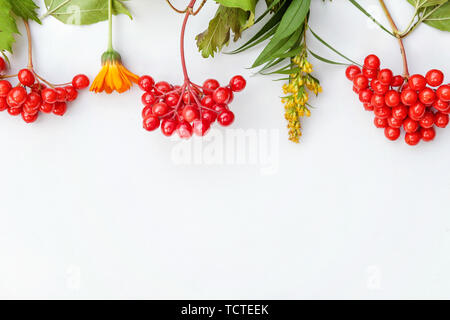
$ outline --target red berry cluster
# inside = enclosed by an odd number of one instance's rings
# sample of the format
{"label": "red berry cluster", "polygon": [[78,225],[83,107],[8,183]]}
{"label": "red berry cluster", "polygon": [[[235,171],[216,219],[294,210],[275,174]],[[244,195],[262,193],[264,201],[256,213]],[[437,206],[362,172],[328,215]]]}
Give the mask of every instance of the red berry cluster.
{"label": "red berry cluster", "polygon": [[241,76],[234,76],[227,87],[221,87],[218,81],[213,79],[206,80],[202,86],[196,85],[187,80],[183,86],[173,86],[166,82],[160,82],[156,83],[151,76],[142,76],[139,81],[140,88],[145,92],[142,97],[142,102],[145,106],[142,112],[143,121],[143,125],[146,130],[151,131],[155,130],[160,127],[162,132],[165,136],[172,136],[175,130],[180,138],[187,139],[191,138],[194,133],[199,136],[203,136],[207,134],[212,124],[216,121],[223,126],[228,126],[232,124],[235,118],[234,113],[228,107],[234,98],[234,92],[241,92],[246,86],[246,80]]}
{"label": "red berry cluster", "polygon": [[[87,76],[83,75],[78,75],[74,77],[72,83],[58,86],[53,86],[47,87],[37,75],[31,69],[22,69],[17,76],[19,83],[14,88],[9,81],[4,79],[0,75],[0,111],[6,110],[11,115],[16,116],[21,114],[23,119],[26,123],[31,123],[37,120],[39,112],[48,113],[52,113],[60,116],[64,115],[67,109],[67,103],[75,100],[78,95],[78,90],[83,89],[89,86],[89,80]],[[6,68],[4,60],[0,57],[0,72]]]}
{"label": "red berry cluster", "polygon": [[374,112],[375,116],[374,123],[377,128],[384,128],[385,136],[390,140],[395,141],[400,137],[402,126],[406,133],[405,138],[406,143],[410,145],[416,145],[422,140],[427,142],[433,140],[436,134],[434,127],[444,128],[449,124],[450,102],[450,84],[444,84],[444,75],[441,70],[432,69],[424,76],[417,74],[413,75],[406,79],[399,75],[394,75],[390,69],[380,69],[380,59],[375,55],[370,55],[365,58],[363,69],[353,64],[346,69],[346,77],[353,82],[353,91],[359,95],[359,99],[363,103],[365,110]]}

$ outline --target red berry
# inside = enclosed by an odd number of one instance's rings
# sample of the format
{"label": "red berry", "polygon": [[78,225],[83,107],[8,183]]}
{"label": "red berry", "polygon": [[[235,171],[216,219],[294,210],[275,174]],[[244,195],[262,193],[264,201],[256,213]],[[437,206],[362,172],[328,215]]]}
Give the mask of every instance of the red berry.
{"label": "red berry", "polygon": [[419,99],[423,104],[427,105],[431,105],[435,102],[436,98],[436,95],[434,90],[430,88],[427,87],[425,88],[419,92]]}
{"label": "red berry", "polygon": [[392,71],[389,69],[382,69],[378,74],[378,79],[382,84],[386,85],[390,85],[394,76]]}
{"label": "red berry", "polygon": [[47,89],[42,90],[41,96],[43,101],[47,103],[55,103],[57,100],[57,94],[55,90],[49,88],[45,88]]}
{"label": "red berry", "polygon": [[392,107],[398,106],[400,103],[400,95],[397,91],[393,90],[391,90],[387,92],[385,96],[385,102],[387,106]]}
{"label": "red berry", "polygon": [[365,89],[368,87],[369,83],[369,82],[368,78],[361,74],[355,76],[353,82],[355,87],[361,89]]}
{"label": "red berry", "polygon": [[361,74],[361,70],[358,66],[354,65],[350,65],[350,66],[346,68],[346,77],[351,81],[353,81],[355,76],[359,74]]}
{"label": "red berry", "polygon": [[397,140],[399,138],[400,134],[400,130],[399,128],[395,128],[391,127],[387,126],[389,127],[386,127],[384,132],[386,137],[390,140],[393,141]]}
{"label": "red berry", "polygon": [[425,115],[426,109],[425,105],[419,102],[414,103],[409,109],[409,117],[414,120],[417,121],[418,121]]}
{"label": "red berry", "polygon": [[162,116],[166,115],[169,111],[169,108],[167,104],[163,102],[159,102],[159,103],[154,104],[152,108],[152,114],[156,116]]}
{"label": "red berry", "polygon": [[426,142],[428,142],[434,140],[436,133],[435,129],[431,127],[432,128],[421,128],[420,132],[422,140]]}
{"label": "red berry", "polygon": [[450,102],[450,84],[446,84],[448,85],[443,85],[440,87],[438,89],[436,93],[439,99],[446,102]]}
{"label": "red berry", "polygon": [[161,124],[161,129],[162,133],[166,136],[172,136],[176,129],[178,124],[178,121],[174,119],[164,119]]}
{"label": "red berry", "polygon": [[222,111],[218,116],[217,120],[219,124],[223,126],[227,126],[231,125],[234,121],[235,115],[234,117],[234,113],[228,110],[224,110],[226,111]]}
{"label": "red berry", "polygon": [[15,105],[19,106],[23,104],[26,101],[27,97],[27,91],[22,87],[16,87],[12,89],[11,89],[9,93],[8,92],[8,97],[10,97],[11,101],[15,103]]}
{"label": "red berry", "polygon": [[378,70],[376,69],[371,69],[364,67],[362,72],[364,76],[365,76],[369,79],[376,79],[378,75]]}
{"label": "red berry", "polygon": [[402,105],[398,105],[398,106],[392,108],[392,117],[398,120],[405,120],[408,115],[408,109],[406,106]]}
{"label": "red berry", "polygon": [[427,82],[431,87],[435,87],[439,86],[443,83],[444,79],[444,75],[441,70],[433,69],[427,72],[426,77],[425,77]]}
{"label": "red berry", "polygon": [[404,82],[404,80],[402,76],[398,75],[397,75],[393,77],[391,84],[392,87],[400,87]]}
{"label": "red berry", "polygon": [[57,94],[57,102],[65,102],[67,97],[67,92],[64,88],[60,87],[56,88],[55,89],[55,90]]}
{"label": "red berry", "polygon": [[89,78],[85,75],[83,74],[79,74],[74,77],[72,81],[72,85],[75,89],[79,90],[87,88],[89,86],[90,82]]}
{"label": "red berry", "polygon": [[375,107],[374,112],[374,113],[377,118],[386,119],[390,117],[391,117],[392,113],[391,109],[388,107],[384,106],[382,107]]}
{"label": "red berry", "polygon": [[446,113],[450,111],[450,103],[448,102],[443,101],[439,99],[438,99],[434,102],[433,106],[435,109],[444,113]]}
{"label": "red berry", "polygon": [[6,70],[6,64],[5,60],[1,57],[0,58],[0,73]]}
{"label": "red berry", "polygon": [[371,103],[373,107],[377,108],[378,107],[384,107],[386,105],[385,102],[385,96],[383,95],[378,94],[374,94],[371,99]]}
{"label": "red berry", "polygon": [[386,93],[389,89],[389,85],[382,84],[378,79],[376,79],[371,82],[371,86],[373,90],[376,94],[380,94],[382,95]]}
{"label": "red berry", "polygon": [[414,146],[418,144],[420,142],[421,138],[421,133],[419,132],[413,132],[411,133],[406,133],[405,138],[405,142],[409,145]]}
{"label": "red berry", "polygon": [[210,122],[204,119],[195,119],[193,123],[193,132],[198,136],[205,136],[208,132],[211,126]]}
{"label": "red berry", "polygon": [[40,107],[40,111],[46,113],[51,113],[53,110],[55,106],[54,102],[53,104],[51,103],[43,102]]}
{"label": "red berry", "polygon": [[359,94],[360,93],[362,89],[356,88],[358,87],[353,86],[353,91],[357,94]]}
{"label": "red berry", "polygon": [[168,82],[162,81],[163,82],[159,82],[154,85],[155,91],[157,91],[157,93],[161,94],[169,92],[172,88],[170,84]]}
{"label": "red berry", "polygon": [[199,111],[197,107],[193,105],[186,105],[188,106],[184,107],[182,113],[183,119],[190,123],[195,120],[198,119],[199,119],[200,116]]}
{"label": "red berry", "polygon": [[6,98],[2,97],[0,97],[0,112],[8,109],[8,107],[9,107],[7,103]]}
{"label": "red berry", "polygon": [[180,96],[176,93],[171,93],[167,95],[165,99],[165,103],[170,107],[174,107],[177,106],[180,100]]}
{"label": "red berry", "polygon": [[214,79],[209,79],[205,81],[203,85],[203,90],[205,93],[206,94],[211,94],[217,89],[221,86],[220,85],[218,81]]}
{"label": "red berry", "polygon": [[406,89],[401,92],[401,100],[403,104],[408,106],[413,104],[418,101],[418,96],[416,92],[410,89]]}
{"label": "red berry", "polygon": [[42,102],[41,96],[39,94],[35,92],[30,92],[32,93],[28,94],[27,98],[23,105],[24,110],[26,113],[33,114],[33,112],[38,111]]}
{"label": "red berry", "polygon": [[388,120],[386,118],[382,119],[382,118],[375,117],[374,120],[374,125],[378,128],[386,128],[388,125]]}
{"label": "red berry", "polygon": [[21,83],[21,84],[25,86],[30,87],[34,84],[35,80],[35,77],[33,73],[28,69],[23,69],[19,71],[18,75],[18,79]]}
{"label": "red berry", "polygon": [[420,126],[424,128],[429,128],[433,127],[434,123],[434,114],[431,112],[429,111],[428,110],[419,122]]}
{"label": "red berry", "polygon": [[366,68],[373,69],[378,69],[380,66],[380,60],[376,55],[372,54],[366,57],[364,61],[364,65]]}
{"label": "red berry", "polygon": [[246,81],[243,77],[238,75],[238,76],[233,77],[230,81],[230,87],[233,92],[240,92],[244,90],[246,86]]}
{"label": "red berry", "polygon": [[152,108],[152,106],[150,105],[146,106],[145,106],[142,111],[142,118],[144,118],[144,119],[151,115],[153,115]]}
{"label": "red berry", "polygon": [[189,104],[194,103],[196,102],[195,97],[196,94],[198,99],[198,96],[196,92],[192,92],[186,91],[183,95],[183,100],[184,104],[188,105]]}
{"label": "red berry", "polygon": [[9,81],[5,80],[0,80],[0,97],[6,97],[11,90],[12,88],[12,86]]}
{"label": "red berry", "polygon": [[153,131],[157,129],[159,127],[160,123],[160,119],[158,117],[151,115],[153,116],[148,116],[148,117],[144,119],[143,124],[144,129],[148,131]]}
{"label": "red berry", "polygon": [[209,110],[203,110],[201,114],[201,118],[208,121],[210,124],[214,122],[217,118],[217,113]]}
{"label": "red berry", "polygon": [[373,94],[373,92],[369,89],[363,89],[365,90],[361,90],[359,94],[359,100],[364,103],[369,103],[371,101]]}
{"label": "red berry", "polygon": [[449,116],[450,115],[439,112],[437,112],[435,115],[435,117],[434,122],[436,126],[440,128],[446,128],[449,122]]}
{"label": "red berry", "polygon": [[188,139],[191,138],[193,130],[191,124],[186,121],[181,121],[177,126],[177,132],[180,138],[184,139]]}
{"label": "red berry", "polygon": [[388,125],[393,128],[401,128],[401,127],[403,123],[403,121],[395,118],[394,117],[390,117],[389,119],[388,117]]}
{"label": "red berry", "polygon": [[408,83],[410,88],[415,91],[419,91],[423,90],[426,86],[427,82],[425,78],[421,75],[415,74],[417,75],[412,75],[409,79]]}
{"label": "red berry", "polygon": [[412,133],[417,131],[419,128],[419,123],[410,118],[408,118],[404,120],[403,125],[404,130],[408,133]]}
{"label": "red berry", "polygon": [[207,108],[212,108],[215,104],[215,102],[211,95],[206,95],[202,98],[201,103],[201,105]]}
{"label": "red berry", "polygon": [[141,77],[140,76],[138,83],[139,86],[143,91],[150,92],[153,88],[155,84],[155,83],[154,79],[151,76],[145,75]]}
{"label": "red berry", "polygon": [[370,103],[364,103],[363,105],[365,110],[368,111],[372,111],[374,110],[374,106]]}
{"label": "red berry", "polygon": [[66,113],[67,109],[67,104],[64,102],[57,102],[54,104],[53,111],[52,109],[53,114],[60,116],[62,116]]}
{"label": "red berry", "polygon": [[22,114],[22,119],[27,123],[31,123],[36,121],[38,117],[38,113],[30,114],[26,112],[23,111]]}
{"label": "red berry", "polygon": [[220,87],[214,91],[213,96],[214,101],[219,104],[223,103],[226,104],[229,102],[230,98],[230,90],[226,88]]}
{"label": "red berry", "polygon": [[146,92],[142,95],[141,99],[142,103],[146,106],[150,106],[154,104],[156,102],[156,98],[154,94],[149,92]]}
{"label": "red berry", "polygon": [[11,107],[7,109],[7,111],[10,115],[14,116],[18,116],[22,112],[22,108],[20,107]]}
{"label": "red berry", "polygon": [[77,91],[73,86],[70,85],[65,87],[64,88],[66,92],[66,101],[70,102],[76,100],[78,96],[78,92]]}
{"label": "red berry", "polygon": [[228,110],[228,108],[226,104],[216,104],[213,108],[213,110],[217,112],[218,114],[226,110]]}

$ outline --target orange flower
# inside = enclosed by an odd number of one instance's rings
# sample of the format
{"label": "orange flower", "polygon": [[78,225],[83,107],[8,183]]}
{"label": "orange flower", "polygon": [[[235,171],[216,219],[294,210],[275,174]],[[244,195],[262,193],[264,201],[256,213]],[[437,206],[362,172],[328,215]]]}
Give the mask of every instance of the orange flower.
{"label": "orange flower", "polygon": [[92,84],[90,90],[96,93],[99,93],[105,91],[108,95],[115,91],[122,93],[130,89],[133,83],[138,83],[139,77],[131,72],[123,66],[120,54],[113,50],[109,50],[102,55],[102,68]]}

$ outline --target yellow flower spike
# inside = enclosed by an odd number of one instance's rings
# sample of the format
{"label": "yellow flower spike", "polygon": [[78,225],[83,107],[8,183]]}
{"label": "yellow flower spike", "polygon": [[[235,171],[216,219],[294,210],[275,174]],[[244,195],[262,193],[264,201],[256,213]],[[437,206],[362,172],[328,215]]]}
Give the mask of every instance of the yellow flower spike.
{"label": "yellow flower spike", "polygon": [[102,55],[102,68],[92,84],[90,91],[97,93],[105,91],[106,93],[110,94],[114,91],[121,93],[129,90],[133,83],[138,83],[139,77],[125,68],[122,63],[120,54],[113,50],[109,50]]}

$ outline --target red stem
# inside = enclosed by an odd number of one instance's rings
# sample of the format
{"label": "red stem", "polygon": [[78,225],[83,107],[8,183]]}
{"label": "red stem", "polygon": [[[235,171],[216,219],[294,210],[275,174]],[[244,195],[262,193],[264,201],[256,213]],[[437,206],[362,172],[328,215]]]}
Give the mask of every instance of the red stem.
{"label": "red stem", "polygon": [[191,0],[190,4],[188,5],[188,9],[185,15],[184,21],[182,26],[180,44],[181,61],[185,80],[185,82],[190,82],[188,73],[186,65],[185,52],[185,48],[184,50],[185,44],[185,34],[187,23],[189,18],[192,13],[192,10],[197,0]]}

